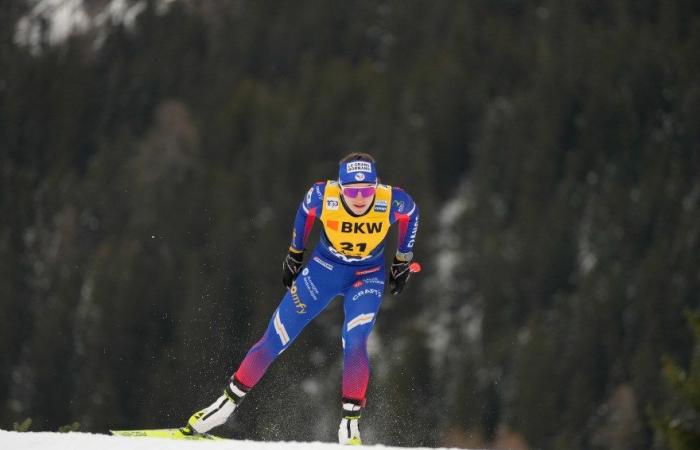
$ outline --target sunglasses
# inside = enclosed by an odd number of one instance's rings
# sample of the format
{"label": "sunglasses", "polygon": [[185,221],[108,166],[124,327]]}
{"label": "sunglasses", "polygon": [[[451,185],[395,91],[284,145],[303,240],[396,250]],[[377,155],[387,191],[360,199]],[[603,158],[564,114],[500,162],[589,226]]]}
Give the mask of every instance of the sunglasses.
{"label": "sunglasses", "polygon": [[375,186],[370,186],[366,187],[342,187],[342,192],[345,197],[350,198],[356,198],[358,194],[365,198],[370,197],[375,194],[376,188]]}

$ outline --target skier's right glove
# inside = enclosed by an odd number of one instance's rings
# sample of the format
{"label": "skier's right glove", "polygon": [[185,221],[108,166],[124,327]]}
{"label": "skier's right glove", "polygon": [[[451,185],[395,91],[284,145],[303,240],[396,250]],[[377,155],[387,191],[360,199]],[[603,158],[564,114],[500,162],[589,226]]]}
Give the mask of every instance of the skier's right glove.
{"label": "skier's right glove", "polygon": [[303,263],[303,257],[304,251],[297,251],[290,248],[288,253],[283,260],[283,283],[286,288],[290,288],[295,278],[297,277]]}
{"label": "skier's right glove", "polygon": [[410,268],[411,261],[403,261],[394,256],[394,259],[390,269],[389,278],[389,285],[391,292],[391,294],[396,295],[401,293],[411,273]]}

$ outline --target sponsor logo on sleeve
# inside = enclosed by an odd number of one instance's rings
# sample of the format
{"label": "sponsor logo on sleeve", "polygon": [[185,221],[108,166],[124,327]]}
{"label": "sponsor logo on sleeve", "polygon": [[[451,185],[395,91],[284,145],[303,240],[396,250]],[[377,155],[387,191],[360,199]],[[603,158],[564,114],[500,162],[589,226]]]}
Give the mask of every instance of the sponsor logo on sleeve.
{"label": "sponsor logo on sleeve", "polygon": [[308,268],[304,268],[302,272],[303,277],[304,276],[307,276],[309,272],[309,269]]}
{"label": "sponsor logo on sleeve", "polygon": [[405,207],[405,203],[404,201],[394,200],[393,203],[397,208],[399,212],[403,212]]}
{"label": "sponsor logo on sleeve", "polygon": [[305,200],[307,204],[310,204],[312,199],[313,189],[314,188],[310,188],[307,193],[306,196]]}
{"label": "sponsor logo on sleeve", "polygon": [[370,163],[366,161],[355,161],[347,163],[346,168],[347,173],[361,172],[365,172],[372,173],[372,168]]}
{"label": "sponsor logo on sleeve", "polygon": [[419,221],[419,217],[416,217],[416,219],[412,228],[411,233],[409,237],[409,241],[406,246],[411,249],[414,245],[418,227]]}

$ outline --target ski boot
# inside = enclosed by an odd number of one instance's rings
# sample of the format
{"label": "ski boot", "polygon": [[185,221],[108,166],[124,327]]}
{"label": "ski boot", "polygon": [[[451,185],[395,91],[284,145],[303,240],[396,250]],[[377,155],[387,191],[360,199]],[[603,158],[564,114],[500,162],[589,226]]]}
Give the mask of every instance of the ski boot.
{"label": "ski boot", "polygon": [[338,436],[340,445],[362,445],[362,443],[359,428],[359,421],[361,413],[361,405],[352,401],[344,399],[343,406],[343,416],[339,428]]}
{"label": "ski boot", "polygon": [[181,433],[185,435],[189,435],[204,434],[213,428],[224,424],[231,415],[246,394],[248,390],[234,379],[230,383],[225,389],[223,395],[219,397],[216,401],[209,406],[193,414],[189,419],[185,427],[180,429]]}

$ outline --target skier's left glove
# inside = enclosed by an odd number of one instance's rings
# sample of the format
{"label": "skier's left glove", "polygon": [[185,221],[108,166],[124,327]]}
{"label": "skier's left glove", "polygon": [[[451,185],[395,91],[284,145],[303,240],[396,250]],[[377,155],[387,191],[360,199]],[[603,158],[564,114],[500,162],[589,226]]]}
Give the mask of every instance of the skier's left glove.
{"label": "skier's left glove", "polygon": [[296,251],[290,248],[289,252],[285,257],[283,261],[283,283],[286,288],[290,288],[295,278],[297,277],[303,263],[303,258],[304,250]]}
{"label": "skier's left glove", "polygon": [[390,269],[389,278],[389,285],[391,294],[396,295],[401,293],[411,273],[410,268],[411,260],[405,261],[399,259],[395,256]]}

